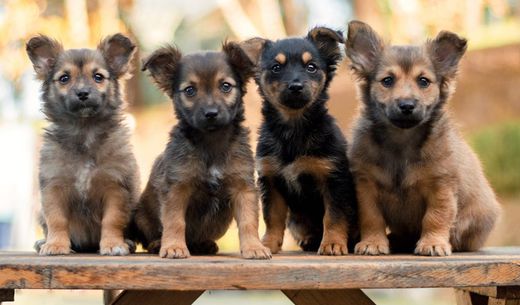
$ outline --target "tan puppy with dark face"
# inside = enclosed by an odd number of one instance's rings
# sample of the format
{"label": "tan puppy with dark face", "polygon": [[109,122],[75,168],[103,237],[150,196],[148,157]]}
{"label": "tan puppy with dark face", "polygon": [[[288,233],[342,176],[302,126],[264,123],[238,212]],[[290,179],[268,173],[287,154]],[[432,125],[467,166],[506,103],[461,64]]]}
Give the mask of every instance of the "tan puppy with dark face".
{"label": "tan puppy with dark face", "polygon": [[134,243],[124,240],[124,231],[130,219],[130,213],[138,200],[139,182],[137,165],[131,149],[129,132],[122,122],[122,106],[121,87],[129,69],[129,62],[135,50],[135,45],[125,36],[117,34],[103,40],[96,49],[80,49],[64,50],[61,44],[45,36],[34,37],[26,44],[27,52],[34,66],[37,76],[42,82],[43,111],[50,124],[46,129],[40,154],[40,170],[39,177],[42,200],[41,222],[47,239],[36,242],[35,248],[43,255],[69,254],[72,250],[80,252],[98,251],[104,255],[127,255],[132,249]]}
{"label": "tan puppy with dark face", "polygon": [[[442,32],[434,39],[421,46],[392,46],[384,44],[377,34],[367,25],[361,22],[354,21],[349,24],[346,52],[352,63],[352,68],[358,79],[359,92],[362,103],[361,115],[355,124],[353,141],[350,153],[359,203],[361,241],[356,246],[355,253],[372,255],[387,254],[391,251],[413,251],[420,255],[450,255],[452,251],[471,251],[479,249],[484,243],[498,217],[500,209],[493,191],[484,176],[478,159],[456,130],[445,110],[445,104],[453,91],[458,64],[466,49],[466,40],[450,32]],[[387,227],[391,233],[387,238]]]}

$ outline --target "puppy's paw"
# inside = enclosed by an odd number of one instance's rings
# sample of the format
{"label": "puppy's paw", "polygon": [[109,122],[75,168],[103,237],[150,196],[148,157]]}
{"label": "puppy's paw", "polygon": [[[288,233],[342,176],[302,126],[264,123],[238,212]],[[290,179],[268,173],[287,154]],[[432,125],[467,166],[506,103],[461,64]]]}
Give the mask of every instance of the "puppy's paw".
{"label": "puppy's paw", "polygon": [[136,251],[136,246],[135,242],[129,239],[125,239],[125,243],[127,244],[129,248],[129,252],[131,253],[135,253]]}
{"label": "puppy's paw", "polygon": [[71,252],[70,243],[62,242],[45,242],[44,244],[40,245],[39,254],[40,255],[63,255],[70,254]]}
{"label": "puppy's paw", "polygon": [[264,246],[259,242],[258,243],[258,244],[253,245],[249,245],[241,247],[241,254],[243,258],[250,259],[271,259],[272,255],[270,249]]}
{"label": "puppy's paw", "polygon": [[282,244],[283,242],[283,238],[280,238],[276,236],[265,234],[262,239],[262,243],[265,247],[269,248],[272,254],[275,254],[281,251]]}
{"label": "puppy's paw", "polygon": [[128,255],[130,252],[130,245],[123,240],[113,239],[103,239],[100,243],[100,248],[99,252],[101,255],[120,256]]}
{"label": "puppy's paw", "polygon": [[418,255],[431,256],[448,256],[452,254],[452,249],[451,244],[447,241],[435,239],[420,239],[417,244],[417,246],[414,253]]}
{"label": "puppy's paw", "polygon": [[173,245],[166,246],[162,246],[159,252],[159,256],[162,258],[178,259],[187,258],[191,255],[186,245],[182,245],[172,244]]}
{"label": "puppy's paw", "polygon": [[317,253],[320,255],[328,255],[335,256],[346,255],[348,254],[348,250],[346,241],[334,242],[335,241],[328,242],[330,241],[323,241],[320,246]]}
{"label": "puppy's paw", "polygon": [[384,238],[376,239],[372,239],[362,240],[361,242],[357,243],[354,250],[355,254],[364,255],[386,255],[390,253],[388,238]]}

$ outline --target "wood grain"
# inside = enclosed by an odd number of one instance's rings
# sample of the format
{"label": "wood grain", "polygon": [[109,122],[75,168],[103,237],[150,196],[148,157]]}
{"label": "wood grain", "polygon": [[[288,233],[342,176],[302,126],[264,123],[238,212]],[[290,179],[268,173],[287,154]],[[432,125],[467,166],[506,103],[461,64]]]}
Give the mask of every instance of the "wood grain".
{"label": "wood grain", "polygon": [[520,248],[498,248],[475,253],[460,253],[447,257],[421,257],[409,255],[396,255],[372,257],[351,255],[340,257],[326,257],[297,253],[283,253],[275,256],[269,261],[254,261],[242,259],[238,254],[223,254],[215,256],[197,256],[182,260],[161,259],[156,256],[145,254],[138,254],[125,257],[104,257],[97,255],[76,255],[44,257],[31,253],[0,252],[0,289],[104,289],[149,290],[268,289],[292,289],[296,290],[315,289],[405,288],[437,287],[504,286],[520,286]]}
{"label": "wood grain", "polygon": [[283,290],[282,292],[296,305],[374,305],[376,304],[367,297],[361,289],[340,289],[336,290]]}
{"label": "wood grain", "polygon": [[455,292],[456,304],[459,305],[488,305],[488,298],[489,297],[476,294],[469,291],[468,290],[456,289]]}
{"label": "wood grain", "polygon": [[469,287],[464,289],[477,294],[500,299],[520,299],[520,287],[508,286],[504,286],[500,287]]}
{"label": "wood grain", "polygon": [[147,290],[143,291],[137,290],[125,290],[119,294],[117,298],[110,305],[133,305],[137,304],[142,305],[190,305],[198,299],[203,292],[204,291],[175,291],[153,290]]}

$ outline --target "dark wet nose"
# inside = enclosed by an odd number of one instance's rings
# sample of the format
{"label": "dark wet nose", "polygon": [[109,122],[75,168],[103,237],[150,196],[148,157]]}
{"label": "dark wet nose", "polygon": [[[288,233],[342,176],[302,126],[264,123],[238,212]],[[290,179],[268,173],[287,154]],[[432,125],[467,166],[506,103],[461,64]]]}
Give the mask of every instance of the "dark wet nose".
{"label": "dark wet nose", "polygon": [[81,90],[77,92],[78,99],[82,101],[83,101],[87,100],[89,96],[89,92],[85,90]]}
{"label": "dark wet nose", "polygon": [[303,90],[303,84],[300,82],[292,82],[288,87],[288,89],[292,92],[299,92]]}
{"label": "dark wet nose", "polygon": [[405,100],[401,100],[398,102],[398,106],[402,113],[406,115],[412,114],[416,106],[416,101],[412,99],[403,99]]}
{"label": "dark wet nose", "polygon": [[207,119],[213,119],[217,117],[219,113],[218,109],[216,108],[207,108],[209,109],[205,109],[204,114]]}

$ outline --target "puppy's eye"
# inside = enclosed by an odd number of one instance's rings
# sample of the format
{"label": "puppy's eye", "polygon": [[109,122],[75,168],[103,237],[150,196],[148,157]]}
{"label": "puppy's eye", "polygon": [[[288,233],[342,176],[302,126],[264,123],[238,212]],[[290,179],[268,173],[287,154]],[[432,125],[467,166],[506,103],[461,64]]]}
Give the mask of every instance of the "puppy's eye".
{"label": "puppy's eye", "polygon": [[417,83],[420,88],[426,88],[430,85],[431,81],[428,79],[424,77],[420,77],[417,79]]}
{"label": "puppy's eye", "polygon": [[274,73],[279,73],[281,70],[281,68],[280,64],[276,64],[272,66],[271,71]]}
{"label": "puppy's eye", "polygon": [[183,90],[186,95],[186,96],[191,97],[195,96],[196,94],[196,90],[193,86],[189,86],[187,87]]}
{"label": "puppy's eye", "polygon": [[393,86],[394,82],[394,78],[390,76],[388,77],[386,77],[381,80],[381,83],[384,87],[389,88]]}
{"label": "puppy's eye", "polygon": [[93,77],[96,83],[100,83],[106,78],[101,74],[99,73],[95,73]]}
{"label": "puppy's eye", "polygon": [[317,70],[317,66],[315,64],[311,63],[309,63],[306,68],[306,71],[309,73],[315,73]]}
{"label": "puppy's eye", "polygon": [[64,84],[68,83],[69,79],[70,81],[70,76],[68,74],[64,74],[60,76],[59,79],[58,79],[61,84]]}
{"label": "puppy's eye", "polygon": [[225,93],[229,93],[232,90],[233,86],[229,83],[228,82],[224,82],[223,84],[222,82],[221,88],[220,86],[221,91]]}

